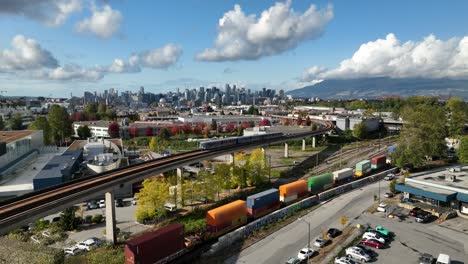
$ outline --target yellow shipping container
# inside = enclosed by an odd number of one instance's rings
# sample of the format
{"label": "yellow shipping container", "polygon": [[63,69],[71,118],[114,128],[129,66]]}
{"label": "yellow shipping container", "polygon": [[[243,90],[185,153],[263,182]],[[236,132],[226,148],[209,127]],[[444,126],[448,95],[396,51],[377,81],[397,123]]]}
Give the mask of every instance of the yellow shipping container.
{"label": "yellow shipping container", "polygon": [[359,177],[363,176],[363,172],[361,171],[356,171],[355,174],[355,176]]}

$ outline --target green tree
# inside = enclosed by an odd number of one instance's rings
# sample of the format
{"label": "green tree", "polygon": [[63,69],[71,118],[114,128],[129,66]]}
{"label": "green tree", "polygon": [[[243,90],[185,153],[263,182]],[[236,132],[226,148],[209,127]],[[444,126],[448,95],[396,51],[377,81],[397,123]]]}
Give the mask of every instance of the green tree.
{"label": "green tree", "polygon": [[393,179],[390,183],[389,185],[389,189],[391,193],[395,193],[396,192],[395,187],[396,183],[397,183],[396,179]]}
{"label": "green tree", "polygon": [[136,218],[140,221],[157,218],[159,219],[165,216],[167,212],[164,207],[164,205],[170,198],[169,191],[170,183],[166,179],[158,177],[154,177],[143,180],[143,187],[140,192],[135,195],[139,199],[136,211]]}
{"label": "green tree", "polygon": [[211,125],[211,130],[217,130],[217,123],[215,119],[213,117]]}
{"label": "green tree", "polygon": [[463,130],[468,117],[468,108],[465,102],[458,98],[452,98],[447,101],[447,107],[450,112],[449,129],[450,135],[454,137],[460,135]]}
{"label": "green tree", "polygon": [[347,141],[351,141],[353,138],[353,131],[349,129],[346,129],[344,132],[344,136]]}
{"label": "green tree", "polygon": [[0,116],[0,130],[4,130],[5,128],[5,124],[2,116]]}
{"label": "green tree", "polygon": [[256,148],[251,153],[247,163],[249,172],[248,180],[251,185],[259,184],[265,180],[265,175],[268,174],[269,170],[266,160],[265,154],[264,153],[261,148]]}
{"label": "green tree", "polygon": [[51,129],[53,139],[57,141],[60,140],[62,141],[67,137],[71,136],[72,130],[71,124],[70,123],[68,119],[68,114],[66,108],[57,105],[53,105],[50,110],[49,113],[48,118]]}
{"label": "green tree", "polygon": [[232,166],[226,163],[222,163],[217,165],[214,167],[214,172],[215,180],[220,187],[217,192],[218,198],[219,201],[219,189],[223,190],[224,189],[230,189],[232,184],[232,177],[231,170]]}
{"label": "green tree", "polygon": [[467,164],[468,162],[468,136],[464,136],[460,138],[462,139],[461,140],[459,148],[457,152],[458,157],[461,163],[463,163]]}
{"label": "green tree", "polygon": [[80,138],[84,138],[84,139],[92,137],[90,128],[86,125],[85,125],[83,126],[78,127],[77,132],[77,133]]}
{"label": "green tree", "polygon": [[362,139],[366,138],[368,133],[367,132],[367,126],[365,122],[361,122],[361,123],[354,125],[353,130],[353,135],[357,138]]}
{"label": "green tree", "polygon": [[52,143],[52,138],[51,129],[48,121],[46,117],[42,116],[37,116],[39,117],[36,117],[35,121],[29,125],[28,129],[33,130],[42,130],[43,132],[43,141],[45,145],[48,145]]}
{"label": "green tree", "polygon": [[90,104],[86,104],[85,109],[85,113],[89,115],[90,114],[96,114],[97,112],[97,107],[95,103],[88,103]]}
{"label": "green tree", "polygon": [[59,226],[65,231],[69,231],[74,230],[77,228],[78,224],[75,214],[76,210],[76,207],[71,207],[66,209],[62,212],[62,213],[60,217]]}
{"label": "green tree", "polygon": [[151,139],[150,144],[149,142],[149,147],[151,151],[156,152],[158,152],[158,141],[157,137],[153,136]]}
{"label": "green tree", "polygon": [[170,133],[167,128],[162,128],[159,133],[159,136],[161,140],[169,140],[171,135],[170,134]]}
{"label": "green tree", "polygon": [[407,164],[412,164],[416,167],[423,166],[427,157],[440,156],[444,154],[446,148],[444,140],[446,133],[445,127],[446,121],[446,115],[444,109],[438,105],[420,104],[409,107],[405,107],[402,112],[403,118],[405,122],[400,135],[398,146],[392,156],[395,161],[396,166],[401,168]]}
{"label": "green tree", "polygon": [[9,119],[9,126],[11,130],[18,130],[22,129],[22,118],[20,114],[21,113],[15,113],[12,118]]}

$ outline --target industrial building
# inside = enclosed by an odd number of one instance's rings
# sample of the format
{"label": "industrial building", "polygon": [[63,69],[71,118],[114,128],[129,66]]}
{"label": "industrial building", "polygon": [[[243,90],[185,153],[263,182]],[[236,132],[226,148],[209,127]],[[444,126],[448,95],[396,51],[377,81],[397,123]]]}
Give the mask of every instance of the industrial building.
{"label": "industrial building", "polygon": [[205,115],[193,115],[195,116],[187,117],[179,117],[178,120],[183,123],[187,123],[194,124],[203,123],[210,124],[214,121],[213,120],[222,125],[226,125],[230,123],[236,124],[241,123],[254,121],[255,123],[260,121],[264,118],[260,116],[232,115],[215,116]]}
{"label": "industrial building", "polygon": [[105,138],[109,138],[108,129],[109,125],[113,122],[107,121],[103,121],[99,120],[101,121],[78,121],[73,123],[74,136],[78,138],[78,128],[86,125],[90,129],[92,137]]}
{"label": "industrial building", "polygon": [[461,171],[461,167],[457,167],[457,169],[453,169],[442,170],[435,172],[419,174],[416,176],[406,178],[405,183],[396,184],[395,189],[404,193],[404,198],[424,204],[441,213],[449,212],[451,210],[456,211],[459,216],[466,218],[468,218],[468,167]]}
{"label": "industrial building", "polygon": [[76,151],[66,151],[61,155],[53,157],[42,169],[33,179],[33,186],[35,191],[49,187],[63,182],[69,180],[73,178],[73,174],[79,169],[79,166],[82,161],[83,153],[80,149]]}
{"label": "industrial building", "polygon": [[9,174],[33,156],[37,154],[43,146],[43,134],[42,130],[22,130],[20,131],[0,131],[0,176],[4,178],[9,176]]}
{"label": "industrial building", "polygon": [[363,122],[366,124],[367,130],[368,132],[372,132],[378,130],[380,125],[380,119],[376,117],[363,117],[357,116],[353,117],[347,116],[338,116],[336,119],[336,126],[339,130],[344,131],[348,129],[353,130],[355,125],[359,124]]}

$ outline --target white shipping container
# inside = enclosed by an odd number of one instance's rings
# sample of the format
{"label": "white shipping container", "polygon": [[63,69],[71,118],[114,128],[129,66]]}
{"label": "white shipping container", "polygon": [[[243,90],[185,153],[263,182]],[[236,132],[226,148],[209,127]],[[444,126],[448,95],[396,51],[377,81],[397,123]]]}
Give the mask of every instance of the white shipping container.
{"label": "white shipping container", "polygon": [[333,177],[334,181],[339,181],[353,176],[353,169],[349,168],[344,168],[346,169],[343,169],[333,172]]}
{"label": "white shipping container", "polygon": [[280,201],[286,203],[288,203],[289,202],[297,199],[297,194],[294,194],[294,195],[286,197],[282,196],[280,196]]}

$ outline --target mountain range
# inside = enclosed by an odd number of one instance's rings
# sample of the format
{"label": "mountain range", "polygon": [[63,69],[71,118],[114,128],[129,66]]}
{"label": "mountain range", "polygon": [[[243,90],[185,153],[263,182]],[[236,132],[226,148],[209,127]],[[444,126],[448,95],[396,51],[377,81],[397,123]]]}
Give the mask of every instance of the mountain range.
{"label": "mountain range", "polygon": [[458,97],[468,101],[468,80],[438,79],[410,78],[399,78],[378,77],[374,78],[342,79],[325,80],[316,84],[289,91],[286,93],[296,97],[308,98],[311,97],[318,97],[322,99],[357,99],[366,98],[371,99],[386,96],[399,96],[404,97],[416,95],[433,96],[444,98]]}

